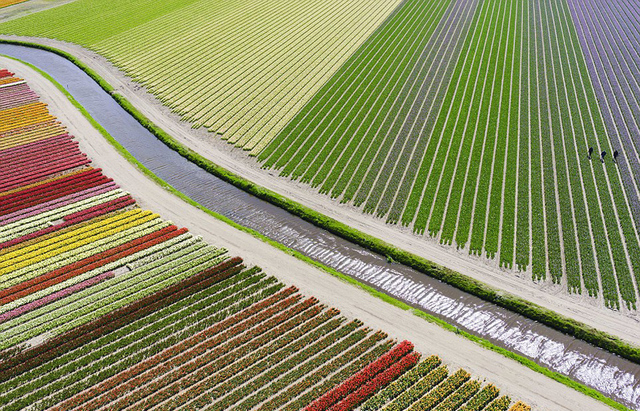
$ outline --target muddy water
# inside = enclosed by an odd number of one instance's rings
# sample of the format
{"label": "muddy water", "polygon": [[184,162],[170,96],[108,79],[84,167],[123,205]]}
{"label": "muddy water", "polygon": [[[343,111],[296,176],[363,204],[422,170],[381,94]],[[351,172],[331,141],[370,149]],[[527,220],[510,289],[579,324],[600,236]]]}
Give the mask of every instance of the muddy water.
{"label": "muddy water", "polygon": [[149,169],[176,188],[203,205],[331,267],[472,333],[525,356],[544,366],[561,373],[596,389],[605,395],[633,409],[640,410],[640,366],[521,316],[472,296],[402,265],[388,263],[385,258],[335,236],[242,191],[197,167],[166,147],[141,126],[89,77],[66,59],[46,51],[16,46],[0,44],[0,54],[12,56],[31,63],[47,72],[68,90],[110,134]]}

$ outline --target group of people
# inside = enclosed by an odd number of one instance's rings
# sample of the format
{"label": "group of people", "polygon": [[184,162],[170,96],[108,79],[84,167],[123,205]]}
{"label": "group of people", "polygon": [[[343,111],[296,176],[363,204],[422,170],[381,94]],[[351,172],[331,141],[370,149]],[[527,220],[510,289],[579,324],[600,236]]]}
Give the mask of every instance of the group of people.
{"label": "group of people", "polygon": [[[604,164],[604,160],[607,153],[605,150],[603,150],[600,155],[600,159]],[[588,154],[588,158],[591,159],[594,150],[593,147],[589,147]],[[618,150],[614,150],[613,155],[614,161],[618,161],[617,160],[619,154]]]}

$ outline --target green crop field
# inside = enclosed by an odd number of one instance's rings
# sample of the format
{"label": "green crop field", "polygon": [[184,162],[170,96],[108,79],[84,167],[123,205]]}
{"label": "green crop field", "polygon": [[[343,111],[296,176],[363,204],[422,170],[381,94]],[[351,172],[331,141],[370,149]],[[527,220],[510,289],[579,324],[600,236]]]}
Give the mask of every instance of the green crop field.
{"label": "green crop field", "polygon": [[616,163],[587,159],[587,147],[614,152],[604,126],[567,5],[564,1],[532,2],[515,0],[459,1],[430,0],[405,2],[258,156],[266,168],[280,169],[282,175],[306,182],[343,202],[350,202],[393,223],[398,222],[474,253],[499,258],[500,265],[532,270],[535,280],[549,276],[555,283],[565,283],[570,291],[602,295],[611,306],[617,306],[619,298],[633,306],[637,291],[633,279],[640,280],[640,254],[637,231]]}
{"label": "green crop field", "polygon": [[196,127],[204,126],[239,146],[260,151],[393,10],[400,0],[300,1],[293,4],[276,1],[237,0],[227,1],[208,0],[128,1],[79,0],[72,3],[3,24],[0,32],[47,37],[78,43],[102,54],[136,81],[144,85],[160,100]]}
{"label": "green crop field", "polygon": [[[617,51],[612,40],[604,47],[589,48],[607,22],[603,16],[586,23],[582,8],[597,7],[568,0],[401,0],[299,2],[255,1],[171,0],[164,2],[80,0],[0,25],[0,33],[49,37],[77,43],[102,54],[194,127],[204,127],[254,155],[263,167],[279,170],[281,175],[307,183],[340,202],[352,204],[391,223],[410,227],[414,232],[473,254],[495,260],[500,267],[530,272],[535,281],[550,280],[573,292],[602,297],[609,307],[636,306],[640,276],[640,158],[632,135],[638,128],[640,87],[631,81],[640,46],[632,34],[627,53]],[[611,156],[615,149],[622,154],[616,162]],[[593,159],[587,156],[587,148],[594,147]],[[625,25],[625,12],[615,12]],[[601,162],[600,152],[610,153]]]}

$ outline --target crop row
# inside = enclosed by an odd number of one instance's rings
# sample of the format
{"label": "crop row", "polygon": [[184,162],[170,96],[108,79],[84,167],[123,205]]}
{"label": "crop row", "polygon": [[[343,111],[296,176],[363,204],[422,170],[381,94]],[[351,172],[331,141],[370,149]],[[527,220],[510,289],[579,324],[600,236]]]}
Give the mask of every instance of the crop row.
{"label": "crop row", "polygon": [[42,205],[33,208],[30,212],[21,214],[5,220],[1,230],[3,240],[8,240],[48,226],[50,222],[54,222],[63,219],[69,215],[83,210],[89,207],[121,197],[127,194],[113,184],[108,185],[95,188],[78,195],[74,195],[47,205]]}
{"label": "crop row", "polygon": [[169,226],[164,228],[126,242],[124,244],[111,248],[55,270],[53,270],[27,281],[22,282],[0,291],[0,304],[3,305],[15,300],[60,283],[69,279],[106,265],[117,261],[123,258],[159,244],[168,245],[168,241],[185,233],[187,229],[182,229],[178,230],[176,226]]}
{"label": "crop row", "polygon": [[107,279],[115,277],[113,272],[107,272],[88,279],[66,288],[52,293],[16,308],[15,308],[0,315],[0,322],[3,322],[19,316],[35,309],[66,297],[71,294],[96,284]]}
{"label": "crop row", "polygon": [[18,375],[43,362],[43,357],[51,358],[52,350],[56,350],[58,355],[77,347],[81,344],[101,336],[115,329],[115,327],[124,325],[133,320],[141,318],[164,306],[171,304],[183,298],[236,274],[242,267],[240,258],[234,258],[216,266],[205,270],[197,275],[185,279],[107,314],[49,340],[45,343],[29,350],[25,350],[16,356],[3,361],[0,366],[4,380]]}
{"label": "crop row", "polygon": [[305,409],[310,410],[323,410],[328,409],[343,398],[356,391],[364,384],[381,372],[385,370],[391,366],[413,350],[413,344],[407,341],[403,341],[376,361],[370,364],[358,373],[343,383],[316,400]]}
{"label": "crop row", "polygon": [[[0,347],[4,349],[48,331],[55,334],[63,332],[108,312],[141,298],[217,263],[222,250],[217,250],[205,245],[195,244],[190,247],[179,251],[160,261],[123,274],[86,290],[76,293],[64,300],[64,304],[59,301],[28,313],[15,320],[11,320],[0,325],[0,332],[5,336]],[[38,293],[30,295],[34,298]]]}
{"label": "crop row", "polygon": [[[93,243],[89,243],[60,254],[52,258],[46,259],[36,264],[29,265],[21,269],[15,271],[0,278],[0,283],[3,288],[12,286],[66,266],[88,257],[105,251],[137,238],[162,229],[171,225],[169,222],[163,222],[161,219],[157,218],[147,222],[116,233],[101,239]],[[177,240],[170,240],[166,245],[158,245],[157,247],[165,248],[170,246],[177,241],[183,241],[187,238],[180,238]],[[37,238],[15,246],[37,244]],[[82,227],[90,224],[90,222],[77,224]],[[148,252],[154,252],[157,250],[152,248]],[[46,238],[55,233],[43,236]],[[186,241],[192,242],[196,240],[195,239]],[[129,261],[123,261],[124,264]]]}
{"label": "crop row", "polygon": [[[9,247],[70,227],[76,224],[92,220],[97,217],[104,216],[134,205],[135,201],[128,195],[115,189],[92,197],[83,204],[74,203],[73,207],[69,207],[72,213],[64,216],[61,223],[53,224],[51,219],[41,219],[27,227],[21,225],[10,231],[4,232],[6,240],[0,244],[3,247]],[[56,214],[60,214],[59,209],[56,209]]]}

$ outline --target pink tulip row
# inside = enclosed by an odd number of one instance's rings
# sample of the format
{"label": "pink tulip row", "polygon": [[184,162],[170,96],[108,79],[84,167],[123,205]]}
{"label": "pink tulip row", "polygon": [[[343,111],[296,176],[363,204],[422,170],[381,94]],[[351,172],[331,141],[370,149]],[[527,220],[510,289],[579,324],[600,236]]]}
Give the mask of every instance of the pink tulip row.
{"label": "pink tulip row", "polygon": [[59,300],[84,289],[99,283],[107,279],[115,277],[113,272],[106,272],[56,292],[1,314],[0,315],[0,323],[4,322],[55,301]]}

